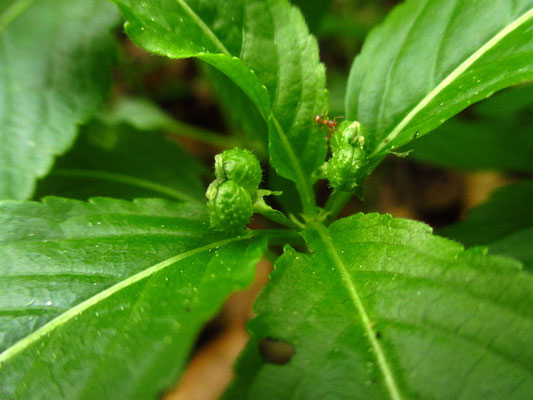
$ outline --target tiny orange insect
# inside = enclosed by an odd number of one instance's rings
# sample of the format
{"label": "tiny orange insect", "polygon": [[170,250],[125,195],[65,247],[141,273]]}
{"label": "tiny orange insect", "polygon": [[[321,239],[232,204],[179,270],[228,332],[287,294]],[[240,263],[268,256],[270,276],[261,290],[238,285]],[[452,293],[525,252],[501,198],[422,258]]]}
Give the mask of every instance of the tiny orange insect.
{"label": "tiny orange insect", "polygon": [[321,115],[316,115],[314,118],[314,122],[316,125],[320,125],[324,126],[328,128],[328,130],[332,131],[337,127],[337,123],[336,120],[330,120]]}

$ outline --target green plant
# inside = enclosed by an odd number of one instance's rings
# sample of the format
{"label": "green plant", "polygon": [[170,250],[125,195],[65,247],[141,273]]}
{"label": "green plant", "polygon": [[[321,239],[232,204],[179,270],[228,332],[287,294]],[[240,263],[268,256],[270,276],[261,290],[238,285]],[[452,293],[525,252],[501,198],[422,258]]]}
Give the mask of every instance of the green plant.
{"label": "green plant", "polygon": [[[230,294],[251,284],[256,264],[266,252],[277,260],[270,280],[254,307],[257,315],[250,323],[251,340],[241,357],[226,398],[273,399],[527,399],[533,392],[533,278],[530,274],[532,237],[530,181],[503,190],[462,224],[442,230],[443,234],[477,247],[468,248],[437,235],[424,223],[373,213],[336,218],[353,195],[362,196],[363,183],[385,157],[435,129],[457,113],[497,91],[533,79],[533,0],[406,0],[369,34],[346,84],[346,121],[328,132],[315,125],[314,118],[328,110],[325,67],[320,63],[317,44],[298,9],[285,0],[112,0],[13,0],[0,3],[0,198],[0,285],[0,398],[5,399],[154,399],[181,375],[201,328],[215,315]],[[110,85],[109,71],[117,52],[110,30],[121,21],[116,5],[125,21],[125,31],[134,43],[152,53],[175,59],[194,57],[204,62],[205,72],[237,134],[227,137],[179,123],[147,101],[125,98],[112,107],[100,107]],[[164,139],[161,129],[230,149],[215,158],[215,179],[204,198],[205,167],[180,147]],[[294,348],[294,355],[285,365],[274,365],[259,349],[265,339],[284,342]],[[266,186],[257,155],[273,182],[285,182],[280,202],[291,206],[276,210],[263,197],[282,193],[258,188]],[[86,193],[119,197],[95,197],[87,201],[52,196],[29,202],[39,178],[49,175],[36,190],[57,195],[69,190],[82,199]],[[315,182],[328,178],[333,190],[324,206],[317,205]],[[244,228],[255,211],[276,223],[266,229]],[[505,161],[496,149],[487,149],[513,171],[530,172],[531,162]],[[52,165],[55,155],[71,150]],[[289,197],[295,187],[299,202]]]}

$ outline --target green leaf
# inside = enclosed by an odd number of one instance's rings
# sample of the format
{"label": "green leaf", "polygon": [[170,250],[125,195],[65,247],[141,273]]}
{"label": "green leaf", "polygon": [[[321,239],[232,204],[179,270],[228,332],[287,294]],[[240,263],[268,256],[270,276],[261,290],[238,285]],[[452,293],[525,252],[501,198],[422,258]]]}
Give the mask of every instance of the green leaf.
{"label": "green leaf", "polygon": [[414,150],[411,154],[414,159],[427,163],[442,166],[471,170],[496,170],[510,172],[533,172],[533,137],[531,133],[533,126],[533,85],[528,85],[511,90],[495,96],[468,111],[467,115],[454,118],[440,127],[431,135],[427,135],[409,145],[409,149]]}
{"label": "green leaf", "polygon": [[526,181],[517,184],[513,184],[502,188],[494,192],[486,203],[480,205],[469,212],[464,221],[440,230],[438,233],[460,242],[467,246],[476,246],[480,245],[488,246],[490,253],[506,255],[517,259],[523,262],[525,267],[533,272],[533,207],[533,181]]}
{"label": "green leaf", "polygon": [[241,43],[242,33],[238,31],[244,24],[242,6],[238,7],[238,0],[233,0],[224,7],[217,6],[216,2],[208,5],[198,1],[188,2],[184,0],[173,2],[157,0],[139,2],[132,0],[115,0],[126,20],[126,31],[133,41],[148,51],[173,58],[183,58],[196,57],[216,67],[230,77],[250,98],[264,117],[268,116],[270,109],[270,101],[267,89],[263,87],[256,75],[245,63],[237,58]]}
{"label": "green leaf", "polygon": [[270,167],[267,173],[267,187],[268,187],[275,191],[281,192],[281,195],[273,198],[274,204],[288,215],[292,214],[297,216],[300,211],[298,199],[298,192],[292,182],[281,177],[276,173],[274,169]]}
{"label": "green leaf", "polygon": [[251,233],[229,237],[210,232],[205,211],[202,207],[183,203],[173,203],[155,199],[130,202],[100,198],[93,199],[88,203],[57,198],[48,198],[41,202],[0,202],[0,352],[0,397],[6,399],[118,399],[153,399],[172,384],[182,369],[200,329],[217,311],[231,292],[244,288],[252,282],[256,263],[260,258],[264,244],[262,240],[254,240]]}
{"label": "green leaf", "polygon": [[114,6],[103,0],[73,1],[69,0],[13,1],[3,1],[0,7],[0,144],[0,199],[25,199],[32,196],[36,179],[45,175],[51,167],[55,155],[63,153],[72,144],[77,132],[77,126],[88,119],[96,110],[108,90],[110,82],[110,71],[115,55],[114,42],[109,31],[119,20]]}
{"label": "green leaf", "polygon": [[205,77],[208,81],[219,105],[229,131],[235,136],[242,138],[241,142],[248,148],[254,149],[254,153],[263,158],[268,157],[268,126],[265,121],[252,102],[241,89],[234,84],[228,77],[221,72],[210,65],[204,64],[202,70]]}
{"label": "green leaf", "polygon": [[[312,253],[299,253],[289,247],[277,263],[268,285],[256,303],[255,311],[258,315],[249,325],[253,338],[238,365],[237,378],[227,395],[227,399],[470,399],[527,399],[533,391],[533,349],[530,345],[533,326],[533,277],[522,271],[519,263],[505,258],[485,255],[480,249],[464,250],[461,245],[431,234],[430,227],[417,222],[373,214],[359,214],[333,223],[329,228],[316,224],[303,233]],[[294,354],[288,363],[276,366],[266,361],[273,359],[264,343],[282,341],[294,347]]]}
{"label": "green leaf", "polygon": [[94,122],[83,129],[73,149],[58,159],[50,175],[38,184],[36,198],[52,195],[81,199],[86,199],[96,196],[110,196],[126,199],[132,199],[142,197],[163,197],[173,200],[205,203],[205,186],[200,177],[207,174],[207,169],[176,143],[165,138],[162,133],[151,131],[141,132],[123,124],[113,126]]}
{"label": "green leaf", "polygon": [[485,98],[500,89],[533,78],[533,0],[510,1],[504,0],[471,1],[467,0],[409,0],[396,8],[382,24],[369,35],[361,54],[353,63],[347,94],[347,117],[361,122],[370,133],[367,142],[370,153],[376,163],[389,151],[404,145],[417,136],[426,134],[469,105]]}
{"label": "green leaf", "polygon": [[264,199],[264,197],[271,196],[279,196],[283,193],[279,191],[274,191],[259,189],[255,195],[253,206],[254,212],[262,215],[274,221],[291,229],[299,229],[298,225],[289,219],[280,211],[269,206]]}
{"label": "green leaf", "polygon": [[533,126],[533,120],[530,115],[509,123],[499,120],[473,121],[458,119],[452,119],[436,130],[432,135],[428,135],[413,143],[411,157],[417,160],[429,164],[465,170],[493,170],[509,172],[533,172],[533,137],[531,133]]}
{"label": "green leaf", "polygon": [[203,1],[197,0],[168,2],[163,0],[138,1],[132,0],[115,0],[127,21],[126,30],[131,39],[149,51],[175,58],[196,57],[210,64],[225,74],[248,95],[269,126],[270,160],[280,175],[297,183],[305,209],[310,213],[314,210],[311,174],[322,165],[327,153],[326,136],[313,126],[313,115],[327,111],[327,97],[324,66],[319,62],[318,47],[316,41],[309,33],[300,12],[285,0],[230,0]]}
{"label": "green leaf", "polygon": [[117,103],[111,108],[103,111],[98,115],[98,119],[111,126],[123,124],[127,124],[140,131],[170,130],[174,121],[172,117],[166,113],[154,103],[149,100],[144,98],[125,97],[119,99]]}
{"label": "green leaf", "polygon": [[156,104],[147,99],[143,98],[126,97],[120,99],[110,110],[106,110],[98,115],[98,119],[109,125],[114,125],[127,124],[140,131],[162,131],[189,138],[218,146],[222,148],[231,147],[235,147],[236,143],[233,143],[231,139],[207,130],[187,124],[177,120],[163,110]]}
{"label": "green leaf", "polygon": [[515,119],[517,113],[524,114],[530,112],[533,107],[533,82],[529,82],[524,84],[518,85],[503,91],[484,101],[476,105],[475,106],[475,113],[485,118]]}

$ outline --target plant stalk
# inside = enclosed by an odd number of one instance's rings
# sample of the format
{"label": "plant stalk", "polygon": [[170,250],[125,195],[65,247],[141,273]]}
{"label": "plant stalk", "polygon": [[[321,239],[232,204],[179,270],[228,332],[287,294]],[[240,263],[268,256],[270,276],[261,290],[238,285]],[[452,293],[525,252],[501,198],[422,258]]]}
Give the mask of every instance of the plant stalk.
{"label": "plant stalk", "polygon": [[325,210],[328,214],[327,220],[326,220],[328,224],[335,220],[346,205],[354,194],[351,192],[335,191],[328,199],[325,206]]}

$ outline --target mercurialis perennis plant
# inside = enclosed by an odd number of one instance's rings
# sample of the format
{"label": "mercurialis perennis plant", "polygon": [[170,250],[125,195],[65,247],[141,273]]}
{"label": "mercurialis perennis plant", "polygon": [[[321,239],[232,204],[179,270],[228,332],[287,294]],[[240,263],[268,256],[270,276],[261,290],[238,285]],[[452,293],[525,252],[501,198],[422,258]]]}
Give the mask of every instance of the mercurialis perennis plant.
{"label": "mercurialis perennis plant", "polygon": [[[286,0],[2,0],[0,9],[0,400],[87,399],[185,399],[191,376],[212,399],[523,400],[533,397],[533,117],[533,0],[292,1]],[[268,280],[252,308],[239,296],[223,307],[231,295]],[[500,188],[489,196],[488,183],[468,197],[479,170],[490,171],[490,186]],[[270,276],[255,281],[257,264],[262,261]],[[239,354],[238,361],[223,362],[228,354]],[[228,379],[216,384],[209,372]]]}

